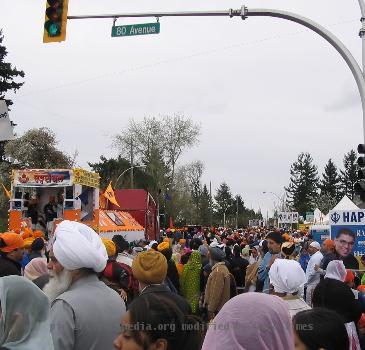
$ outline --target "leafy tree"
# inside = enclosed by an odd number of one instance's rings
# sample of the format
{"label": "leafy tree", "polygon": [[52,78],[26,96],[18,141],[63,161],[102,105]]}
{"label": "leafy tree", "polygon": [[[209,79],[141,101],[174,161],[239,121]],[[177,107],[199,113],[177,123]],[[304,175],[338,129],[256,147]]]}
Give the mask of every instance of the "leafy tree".
{"label": "leafy tree", "polygon": [[5,99],[6,102],[8,106],[13,104],[12,100],[5,98],[6,91],[12,90],[15,94],[25,82],[16,82],[16,78],[20,77],[24,78],[25,75],[23,71],[19,70],[11,65],[11,63],[5,62],[5,58],[8,53],[5,46],[2,45],[4,37],[0,29],[0,99]]}
{"label": "leafy tree", "polygon": [[353,201],[355,194],[354,186],[357,180],[358,180],[357,175],[358,166],[357,165],[357,158],[356,153],[353,149],[344,155],[343,163],[344,169],[340,171],[341,185],[341,195],[347,195]]}
{"label": "leafy tree", "polygon": [[285,188],[287,193],[288,201],[292,207],[302,215],[304,216],[306,212],[314,210],[314,201],[317,196],[318,181],[318,174],[317,167],[313,163],[313,159],[309,153],[299,153],[298,160],[291,165],[290,172],[291,177],[289,186]]}
{"label": "leafy tree", "polygon": [[12,167],[23,168],[70,168],[74,166],[75,159],[63,152],[57,148],[58,142],[55,133],[47,128],[43,127],[38,129],[34,128],[29,130],[22,136],[14,140],[8,142],[5,147],[5,155],[10,162],[11,159]]}
{"label": "leafy tree", "polygon": [[335,165],[331,159],[329,159],[329,160],[325,167],[324,172],[322,175],[322,179],[320,183],[319,187],[321,190],[321,194],[326,195],[328,195],[330,198],[339,199],[340,195],[340,187],[339,189],[340,181],[340,177],[338,173],[336,165]]}

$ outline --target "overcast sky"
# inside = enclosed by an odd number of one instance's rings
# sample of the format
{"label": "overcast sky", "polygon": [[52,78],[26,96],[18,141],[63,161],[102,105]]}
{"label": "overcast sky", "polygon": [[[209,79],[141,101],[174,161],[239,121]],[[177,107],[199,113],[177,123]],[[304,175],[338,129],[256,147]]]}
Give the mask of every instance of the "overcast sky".
{"label": "overcast sky", "polygon": [[[126,126],[130,118],[140,119],[161,114],[183,113],[202,125],[202,133],[200,145],[183,156],[182,163],[198,159],[205,163],[203,181],[216,189],[222,181],[227,182],[234,193],[242,194],[247,207],[261,208],[264,214],[273,207],[274,195],[263,195],[263,191],[271,191],[280,196],[288,183],[290,165],[302,151],[311,153],[321,173],[330,156],[339,167],[345,153],[362,141],[362,116],[359,94],[352,74],[340,55],[318,35],[297,24],[274,18],[254,17],[243,21],[239,18],[161,18],[161,34],[135,37],[111,38],[112,19],[68,20],[66,43],[42,44],[45,0],[0,0],[0,27],[5,37],[4,42],[9,52],[7,60],[26,72],[25,84],[14,98],[14,104],[9,117],[18,124],[16,131],[20,135],[29,128],[47,126],[56,132],[61,148],[70,153],[79,150],[78,163],[85,168],[87,161],[97,161],[102,154],[108,157],[115,156],[115,151],[110,146],[114,135]],[[334,33],[349,49],[357,60],[361,63],[360,14],[357,0],[247,0],[244,4],[249,8],[275,8],[295,12],[319,23]],[[97,14],[156,11],[221,10],[241,7],[243,1],[201,0],[168,0],[123,1],[69,0],[69,15]],[[119,19],[116,24],[149,23],[156,19]]]}

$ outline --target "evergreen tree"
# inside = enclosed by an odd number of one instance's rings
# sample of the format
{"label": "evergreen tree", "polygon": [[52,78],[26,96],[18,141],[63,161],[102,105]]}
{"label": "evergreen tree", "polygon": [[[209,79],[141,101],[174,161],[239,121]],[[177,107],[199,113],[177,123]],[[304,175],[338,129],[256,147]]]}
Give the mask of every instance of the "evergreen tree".
{"label": "evergreen tree", "polygon": [[347,195],[352,201],[355,195],[354,186],[357,180],[357,169],[358,171],[356,151],[352,150],[345,154],[343,161],[344,169],[340,171],[341,185],[341,195]]}
{"label": "evergreen tree", "polygon": [[290,172],[291,177],[289,186],[285,189],[287,193],[288,201],[293,208],[294,209],[299,212],[299,214],[304,216],[306,212],[314,210],[314,201],[317,196],[318,181],[318,174],[317,167],[313,163],[313,159],[309,153],[299,153],[298,160],[291,165]]}
{"label": "evergreen tree", "polygon": [[[131,187],[131,175],[130,171],[126,171],[131,167],[130,161],[119,156],[115,159],[113,158],[108,159],[102,155],[99,162],[95,163],[88,163],[92,170],[96,172],[100,175],[100,188],[105,189],[111,180],[114,188],[118,189],[129,188]],[[152,177],[145,173],[143,168],[138,167],[134,168],[133,177],[135,188],[143,188],[147,190],[154,187],[155,185]],[[124,172],[124,176],[120,176]]]}
{"label": "evergreen tree", "polygon": [[[7,53],[6,47],[2,45],[4,37],[0,29],[0,100],[4,99],[8,107],[14,103],[9,99],[5,99],[5,95],[8,90],[13,90],[15,93],[25,82],[17,82],[13,80],[19,77],[24,77],[24,72],[16,69],[16,67],[13,68],[10,63],[5,62],[5,58],[8,52]],[[6,141],[0,141],[0,161],[5,161],[5,156],[4,156]]]}
{"label": "evergreen tree", "polygon": [[10,99],[5,99],[5,96],[5,95],[8,90],[13,90],[15,93],[25,82],[17,82],[13,80],[19,77],[24,78],[25,75],[23,71],[17,70],[16,67],[12,67],[11,63],[5,62],[4,60],[8,53],[5,46],[2,45],[4,37],[0,29],[0,99],[4,99],[9,107],[13,103]]}
{"label": "evergreen tree", "polygon": [[199,214],[200,224],[204,226],[209,226],[210,224],[210,209],[211,211],[210,204],[210,194],[208,190],[206,185],[204,185],[203,188],[202,192],[200,196],[200,212]]}
{"label": "evergreen tree", "polygon": [[340,195],[339,194],[340,190],[339,185],[340,187],[340,178],[336,166],[330,158],[327,164],[326,164],[324,172],[322,175],[322,179],[320,184],[321,194],[326,195],[330,197],[335,199],[339,199]]}
{"label": "evergreen tree", "polygon": [[224,216],[228,217],[229,214],[232,214],[232,211],[234,200],[230,191],[229,187],[226,183],[222,183],[218,189],[216,194],[214,198],[216,202],[216,206],[215,204],[216,209],[215,213],[217,217],[218,222],[224,223],[223,222],[223,220]]}

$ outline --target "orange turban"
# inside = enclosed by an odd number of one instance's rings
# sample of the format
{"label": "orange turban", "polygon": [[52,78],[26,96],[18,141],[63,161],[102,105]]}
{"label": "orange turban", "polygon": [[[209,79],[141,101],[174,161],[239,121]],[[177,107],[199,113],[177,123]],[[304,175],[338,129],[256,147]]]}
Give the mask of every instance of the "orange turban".
{"label": "orange turban", "polygon": [[186,243],[186,239],[181,239],[178,241],[180,242],[178,243],[182,245]]}
{"label": "orange turban", "polygon": [[36,230],[35,232],[34,230],[33,237],[36,238],[44,238],[44,235],[42,231],[38,230]]}
{"label": "orange turban", "polygon": [[0,234],[0,239],[1,237],[2,241],[0,245],[0,251],[6,253],[8,253],[20,248],[24,248],[24,242],[21,236],[18,234],[11,232],[6,232],[2,234]]}
{"label": "orange turban", "polygon": [[365,285],[360,285],[357,287],[357,291],[362,292],[365,290]]}
{"label": "orange turban", "polygon": [[359,321],[358,322],[358,327],[361,328],[365,328],[365,314],[363,313]]}
{"label": "orange turban", "polygon": [[330,248],[334,248],[334,241],[330,239],[326,239],[323,243],[323,245],[324,245]]}
{"label": "orange turban", "polygon": [[33,236],[33,231],[30,229],[26,227],[24,230],[23,234],[21,235],[23,239],[25,239]]}
{"label": "orange turban", "polygon": [[347,270],[347,272],[344,282],[348,283],[349,282],[353,282],[355,277],[353,272],[351,270]]}

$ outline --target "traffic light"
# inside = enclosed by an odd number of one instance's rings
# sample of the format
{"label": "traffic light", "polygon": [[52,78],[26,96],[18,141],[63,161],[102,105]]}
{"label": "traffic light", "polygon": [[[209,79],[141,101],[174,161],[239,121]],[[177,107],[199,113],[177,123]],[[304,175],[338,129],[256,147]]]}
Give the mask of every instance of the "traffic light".
{"label": "traffic light", "polygon": [[67,13],[68,9],[68,0],[47,0],[46,5],[45,17],[43,41],[43,43],[56,42],[60,42],[65,40],[66,36]]}
{"label": "traffic light", "polygon": [[359,167],[359,169],[357,173],[358,177],[358,181],[355,183],[354,187],[355,193],[359,195],[362,201],[365,201],[365,149],[365,144],[359,144],[357,149],[359,154],[362,155],[357,159],[357,163]]}

